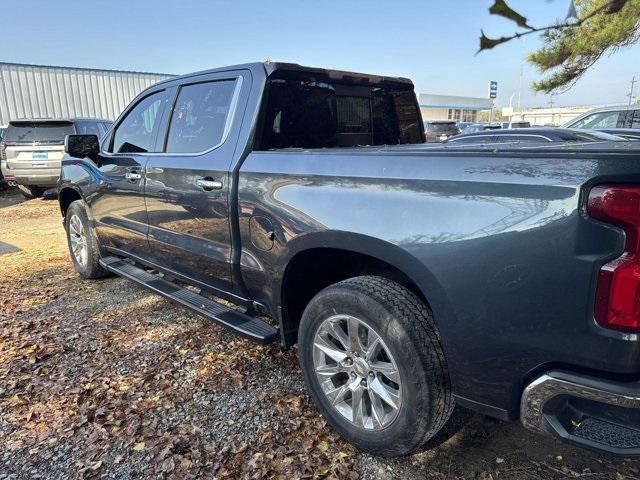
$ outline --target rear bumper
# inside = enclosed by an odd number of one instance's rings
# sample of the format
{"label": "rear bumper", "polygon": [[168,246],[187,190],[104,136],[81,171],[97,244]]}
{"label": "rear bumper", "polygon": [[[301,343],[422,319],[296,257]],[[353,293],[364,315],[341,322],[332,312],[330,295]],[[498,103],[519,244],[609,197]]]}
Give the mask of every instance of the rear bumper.
{"label": "rear bumper", "polygon": [[23,185],[46,186],[56,186],[59,178],[60,169],[16,169],[12,168],[10,171],[14,176],[14,180],[19,184]]}
{"label": "rear bumper", "polygon": [[540,376],[525,388],[521,402],[521,420],[524,426],[531,430],[555,436],[565,442],[599,451],[603,451],[617,455],[632,456],[640,456],[640,382],[620,382],[610,381],[558,371],[553,371]]}

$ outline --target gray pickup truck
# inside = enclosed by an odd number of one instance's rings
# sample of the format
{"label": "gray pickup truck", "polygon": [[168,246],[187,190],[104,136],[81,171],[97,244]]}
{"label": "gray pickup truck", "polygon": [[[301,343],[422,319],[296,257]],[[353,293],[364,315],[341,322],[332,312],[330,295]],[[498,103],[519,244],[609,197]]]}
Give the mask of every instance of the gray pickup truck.
{"label": "gray pickup truck", "polygon": [[99,278],[111,272],[128,278],[252,340],[297,347],[304,378],[314,402],[333,428],[364,451],[386,456],[405,455],[434,444],[466,408],[505,420],[519,420],[527,427],[588,448],[624,455],[640,455],[640,150],[630,142],[602,142],[501,147],[425,145],[421,115],[410,80],[310,68],[280,63],[259,63],[217,69],[169,79],[146,89],[129,105],[100,142],[94,135],[68,135],[58,189],[73,266],[83,278]]}

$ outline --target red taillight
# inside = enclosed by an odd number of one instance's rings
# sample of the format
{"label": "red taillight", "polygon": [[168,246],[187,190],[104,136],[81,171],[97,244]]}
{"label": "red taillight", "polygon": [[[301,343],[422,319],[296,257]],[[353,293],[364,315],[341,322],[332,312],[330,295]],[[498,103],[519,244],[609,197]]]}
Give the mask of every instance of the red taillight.
{"label": "red taillight", "polygon": [[594,314],[597,322],[604,327],[625,331],[636,331],[640,329],[640,186],[618,185],[603,185],[595,187],[590,191],[587,209],[588,214],[593,218],[622,228],[625,233],[625,251],[620,257],[604,265],[600,270],[597,284]]}

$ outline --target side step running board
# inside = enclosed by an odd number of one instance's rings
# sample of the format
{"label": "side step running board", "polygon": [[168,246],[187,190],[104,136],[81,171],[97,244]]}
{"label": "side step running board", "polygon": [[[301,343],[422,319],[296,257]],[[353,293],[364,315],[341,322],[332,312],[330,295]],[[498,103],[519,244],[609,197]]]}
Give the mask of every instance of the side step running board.
{"label": "side step running board", "polygon": [[118,257],[111,256],[100,259],[100,264],[106,269],[116,274],[132,280],[173,301],[180,304],[241,335],[260,344],[266,344],[271,343],[279,339],[279,333],[277,329],[261,320],[225,306],[187,289],[166,280],[157,275],[148,272]]}

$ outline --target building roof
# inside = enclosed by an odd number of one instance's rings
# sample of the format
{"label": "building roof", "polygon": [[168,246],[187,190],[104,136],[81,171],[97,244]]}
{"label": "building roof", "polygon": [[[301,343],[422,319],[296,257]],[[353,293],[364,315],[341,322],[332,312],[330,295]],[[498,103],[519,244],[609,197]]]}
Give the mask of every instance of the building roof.
{"label": "building roof", "polygon": [[420,93],[419,96],[419,105],[423,108],[447,108],[473,110],[489,110],[492,106],[492,100],[487,98],[458,96],[431,94]]}
{"label": "building roof", "polygon": [[122,73],[127,74],[150,75],[169,77],[177,76],[174,74],[151,72],[136,71],[99,68],[64,66],[53,65],[33,64],[9,62],[0,62],[0,65],[4,65],[21,67],[32,68],[43,68],[58,69],[82,71],[90,71]]}

